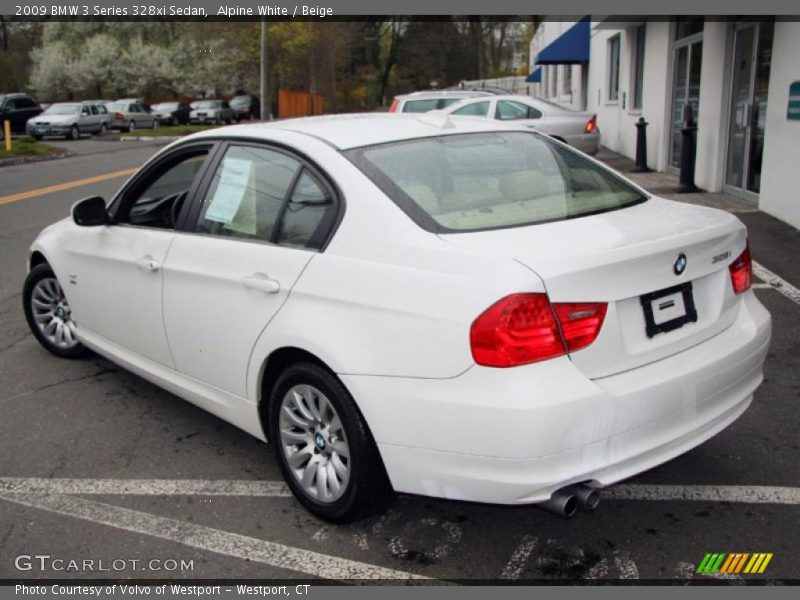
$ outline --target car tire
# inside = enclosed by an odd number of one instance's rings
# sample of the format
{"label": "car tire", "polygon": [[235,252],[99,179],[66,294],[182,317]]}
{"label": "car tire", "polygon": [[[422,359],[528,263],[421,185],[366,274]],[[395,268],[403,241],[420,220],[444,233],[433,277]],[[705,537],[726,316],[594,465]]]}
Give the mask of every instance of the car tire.
{"label": "car tire", "polygon": [[105,136],[108,132],[108,128],[106,124],[107,123],[101,123],[101,125],[99,133],[100,136]]}
{"label": "car tire", "polygon": [[48,264],[44,263],[36,266],[27,275],[23,288],[23,309],[29,327],[39,343],[50,352],[62,358],[81,358],[90,352],[75,336],[75,323],[71,316],[71,311],[56,276]]}
{"label": "car tire", "polygon": [[43,136],[39,135],[32,135],[31,137],[37,141],[41,141],[43,138]]}
{"label": "car tire", "polygon": [[75,141],[80,139],[80,131],[78,125],[72,125],[69,131],[70,132],[66,135],[66,139]]}
{"label": "car tire", "polygon": [[136,126],[135,121],[132,120],[128,123],[127,130],[128,133],[132,133],[136,130]]}
{"label": "car tire", "polygon": [[269,435],[285,480],[299,502],[318,518],[335,523],[346,523],[382,511],[394,495],[375,443],[364,419],[346,388],[330,371],[316,364],[301,362],[289,366],[278,377],[269,395]]}
{"label": "car tire", "polygon": [[157,118],[154,118],[152,122],[151,130],[152,129],[157,129],[159,125],[159,122]]}

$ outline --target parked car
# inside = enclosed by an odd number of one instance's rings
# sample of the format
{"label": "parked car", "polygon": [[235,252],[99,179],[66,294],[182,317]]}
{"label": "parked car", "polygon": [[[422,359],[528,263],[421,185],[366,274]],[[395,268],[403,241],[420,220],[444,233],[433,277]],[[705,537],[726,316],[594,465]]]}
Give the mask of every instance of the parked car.
{"label": "parked car", "polygon": [[109,116],[104,106],[88,102],[61,102],[50,105],[44,113],[28,120],[26,130],[28,134],[38,140],[46,136],[63,136],[69,139],[78,140],[82,133],[88,133],[105,134],[108,130]]}
{"label": "parked car", "polygon": [[26,129],[26,122],[31,118],[41,114],[42,110],[38,103],[30,95],[19,93],[10,93],[8,94],[0,94],[0,139],[4,138],[5,132],[4,121],[8,120],[10,123],[10,129],[12,133],[24,133]]}
{"label": "parked car", "polygon": [[248,94],[241,94],[233,97],[229,102],[230,106],[234,111],[236,121],[260,119],[260,101],[258,97]]}
{"label": "parked car", "polygon": [[198,101],[190,113],[190,122],[200,124],[215,123],[219,125],[225,123],[229,124],[233,123],[235,116],[234,110],[232,109],[227,101],[211,99]]}
{"label": "parked car", "polygon": [[445,108],[444,112],[457,116],[487,117],[503,121],[514,121],[551,136],[590,155],[595,155],[599,150],[601,137],[595,114],[588,112],[578,112],[569,110],[541,100],[519,95],[498,95],[479,99],[473,98],[460,101]]}
{"label": "parked car", "polygon": [[210,130],[182,138],[161,151],[125,183],[108,205],[98,196],[74,204],[71,217],[44,229],[31,245],[22,298],[27,321],[36,339],[55,356],[76,357],[93,350],[271,444],[290,488],[304,506],[323,519],[342,522],[375,511],[394,491],[471,501],[520,505],[536,503],[568,515],[599,488],[659,465],[697,446],[735,421],[748,407],[760,382],[771,335],[771,317],[751,289],[752,269],[745,227],[735,214],[658,198],[584,154],[523,126],[430,113],[423,115],[343,115]]}
{"label": "parked car", "polygon": [[159,124],[168,125],[184,125],[189,123],[190,108],[188,104],[176,101],[169,101],[156,104],[151,107],[151,112],[158,118]]}
{"label": "parked car", "polygon": [[154,129],[158,127],[158,119],[153,113],[149,112],[149,107],[138,99],[122,99],[105,105],[112,118],[110,123],[111,128],[123,131],[132,132],[137,129],[148,128]]}
{"label": "parked car", "polygon": [[489,92],[483,91],[446,90],[436,90],[432,91],[419,91],[408,94],[396,96],[393,101],[388,112],[423,113],[431,110],[442,109],[454,103],[467,98],[480,97],[492,95]]}

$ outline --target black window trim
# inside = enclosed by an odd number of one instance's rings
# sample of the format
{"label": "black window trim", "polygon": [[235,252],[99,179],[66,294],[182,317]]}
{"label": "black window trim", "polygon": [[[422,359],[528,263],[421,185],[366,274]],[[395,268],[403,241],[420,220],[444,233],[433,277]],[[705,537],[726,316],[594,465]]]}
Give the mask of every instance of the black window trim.
{"label": "black window trim", "polygon": [[[215,238],[248,243],[265,244],[287,248],[321,253],[325,251],[339,227],[345,212],[345,200],[339,188],[328,174],[311,159],[303,153],[289,146],[277,142],[252,138],[220,138],[210,161],[203,166],[204,172],[193,195],[191,205],[184,218],[184,231],[196,235],[207,235]],[[300,165],[288,187],[276,216],[276,221],[268,240],[221,236],[198,231],[202,208],[202,200],[210,188],[213,178],[227,151],[232,146],[246,146],[275,151],[298,161]],[[320,235],[321,241],[319,248],[297,246],[278,242],[277,237],[282,227],[282,220],[300,177],[306,169],[328,194],[334,205],[333,216],[327,225],[329,230]]]}

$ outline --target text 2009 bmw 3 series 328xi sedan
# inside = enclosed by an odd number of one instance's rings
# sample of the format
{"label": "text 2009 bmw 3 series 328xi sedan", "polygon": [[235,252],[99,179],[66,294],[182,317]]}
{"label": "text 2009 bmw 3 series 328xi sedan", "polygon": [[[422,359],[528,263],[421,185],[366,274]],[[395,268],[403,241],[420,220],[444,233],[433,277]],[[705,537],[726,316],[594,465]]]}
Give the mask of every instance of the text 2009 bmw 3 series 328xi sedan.
{"label": "text 2009 bmw 3 series 328xi sedan", "polygon": [[73,357],[94,351],[272,444],[287,482],[300,502],[324,520],[347,521],[380,509],[394,491],[489,503],[557,505],[567,515],[594,490],[661,464],[720,432],[746,410],[760,382],[771,333],[770,316],[751,291],[751,261],[744,225],[730,213],[656,198],[593,160],[530,130],[482,120],[451,121],[446,114],[323,117],[221,128],[183,138],[160,151],[107,202],[97,197],[77,202],[68,218],[43,230],[31,247],[24,297],[26,317],[36,338],[55,355]]}

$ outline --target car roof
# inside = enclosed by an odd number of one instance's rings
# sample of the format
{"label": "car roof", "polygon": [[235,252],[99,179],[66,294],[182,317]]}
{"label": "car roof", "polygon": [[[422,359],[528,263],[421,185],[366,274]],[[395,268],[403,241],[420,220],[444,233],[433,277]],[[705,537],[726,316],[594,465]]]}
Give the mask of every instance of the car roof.
{"label": "car roof", "polygon": [[490,92],[466,90],[433,90],[429,91],[418,91],[407,94],[395,96],[397,100],[407,100],[431,98],[456,97],[463,97],[468,98],[493,95]]}
{"label": "car roof", "polygon": [[264,123],[241,124],[200,132],[189,137],[197,139],[224,136],[230,137],[270,139],[269,134],[272,130],[283,130],[308,135],[342,150],[373,145],[435,136],[495,131],[526,128],[484,119],[451,119],[439,110],[426,113],[360,113],[298,118]]}

